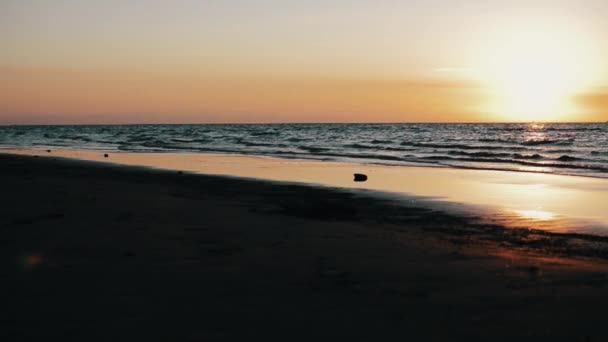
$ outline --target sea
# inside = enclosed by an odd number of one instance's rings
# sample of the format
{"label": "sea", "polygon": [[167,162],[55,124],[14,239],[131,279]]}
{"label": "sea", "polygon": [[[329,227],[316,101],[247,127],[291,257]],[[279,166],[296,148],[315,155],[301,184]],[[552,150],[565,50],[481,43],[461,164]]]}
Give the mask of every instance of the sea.
{"label": "sea", "polygon": [[270,156],[281,158],[311,159],[402,166],[425,166],[551,173],[558,174],[608,178],[608,123],[543,123],[507,124],[452,124],[400,123],[396,124],[204,124],[182,125],[104,125],[0,126],[0,147],[5,148],[58,148],[147,153],[153,152],[220,153]]}

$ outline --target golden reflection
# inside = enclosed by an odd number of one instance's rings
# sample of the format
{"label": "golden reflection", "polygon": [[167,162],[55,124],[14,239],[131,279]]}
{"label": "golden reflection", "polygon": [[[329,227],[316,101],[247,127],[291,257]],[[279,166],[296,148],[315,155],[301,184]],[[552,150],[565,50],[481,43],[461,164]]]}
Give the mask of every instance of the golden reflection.
{"label": "golden reflection", "polygon": [[532,141],[541,141],[545,139],[546,139],[547,135],[545,130],[545,126],[544,124],[534,123],[529,123],[525,132],[524,139],[529,142]]}
{"label": "golden reflection", "polygon": [[[382,166],[338,162],[283,159],[251,156],[191,153],[122,153],[109,152],[109,159],[103,156],[107,152],[79,150],[58,150],[53,150],[53,155],[86,160],[178,170],[209,174],[216,174],[282,181],[326,185],[334,187],[376,190],[432,198],[437,198],[450,202],[505,210],[523,221],[535,220],[543,224],[564,219],[580,219],[592,221],[608,226],[608,212],[605,207],[608,200],[608,180],[603,179],[534,173],[436,168]],[[5,152],[47,156],[46,150],[10,150]],[[367,183],[353,183],[353,173],[363,173],[369,176]],[[539,229],[560,229],[553,227],[539,227]]]}
{"label": "golden reflection", "polygon": [[554,219],[556,216],[554,213],[546,211],[540,210],[513,210],[522,217],[528,219],[543,221]]}

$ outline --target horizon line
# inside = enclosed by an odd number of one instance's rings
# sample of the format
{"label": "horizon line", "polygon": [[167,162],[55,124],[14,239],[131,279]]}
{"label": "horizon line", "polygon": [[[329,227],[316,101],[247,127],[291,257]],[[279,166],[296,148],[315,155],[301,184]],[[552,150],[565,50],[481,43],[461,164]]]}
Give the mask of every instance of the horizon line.
{"label": "horizon line", "polygon": [[362,125],[367,124],[378,125],[387,124],[385,125],[396,124],[486,124],[490,125],[495,124],[599,124],[608,123],[608,121],[497,121],[493,122],[489,121],[446,121],[442,122],[438,121],[411,121],[393,122],[389,121],[371,122],[205,122],[200,122],[196,123],[192,122],[175,123],[157,122],[140,122],[118,123],[28,123],[0,124],[0,127],[21,126],[121,126],[154,125],[210,125],[308,125],[320,125],[325,124],[330,125],[345,124]]}

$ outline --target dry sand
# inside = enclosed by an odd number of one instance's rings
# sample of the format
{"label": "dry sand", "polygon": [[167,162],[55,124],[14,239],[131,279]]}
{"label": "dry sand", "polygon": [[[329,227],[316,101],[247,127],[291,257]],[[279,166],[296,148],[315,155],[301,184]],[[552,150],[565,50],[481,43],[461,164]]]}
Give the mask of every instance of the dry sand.
{"label": "dry sand", "polygon": [[0,341],[141,341],[289,340],[534,341],[608,341],[605,313],[608,302],[608,238],[553,233],[488,225],[408,204],[338,190],[216,176],[205,176],[40,157],[0,155],[0,288],[1,292]]}

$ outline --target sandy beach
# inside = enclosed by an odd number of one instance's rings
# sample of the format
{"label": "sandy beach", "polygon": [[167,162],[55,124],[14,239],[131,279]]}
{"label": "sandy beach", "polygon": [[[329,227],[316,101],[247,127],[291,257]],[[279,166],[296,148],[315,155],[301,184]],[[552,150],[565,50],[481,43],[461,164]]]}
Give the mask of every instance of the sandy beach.
{"label": "sandy beach", "polygon": [[429,1],[301,1],[257,0],[235,1],[69,1],[0,0],[0,317],[0,342],[167,342],[254,341],[608,342],[608,24],[608,0],[530,1],[435,0]]}
{"label": "sandy beach", "polygon": [[203,341],[257,339],[290,340],[494,340],[605,341],[604,312],[608,300],[608,238],[524,229],[508,229],[398,201],[343,190],[267,181],[205,175],[43,157],[0,155],[2,196],[0,206],[1,282],[4,306],[0,318],[2,341],[29,341],[49,339],[101,341],[142,340]]}

